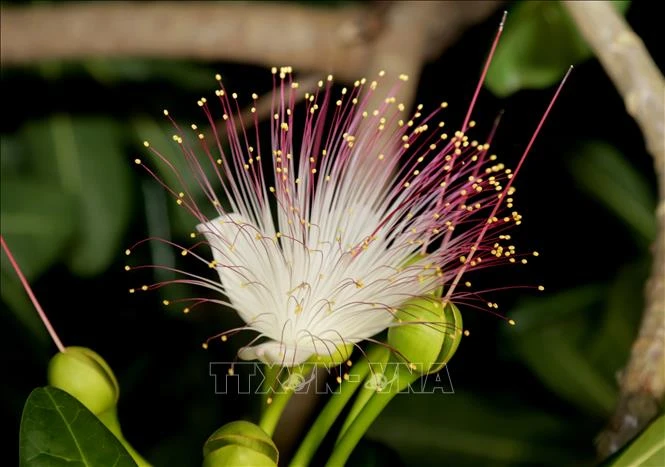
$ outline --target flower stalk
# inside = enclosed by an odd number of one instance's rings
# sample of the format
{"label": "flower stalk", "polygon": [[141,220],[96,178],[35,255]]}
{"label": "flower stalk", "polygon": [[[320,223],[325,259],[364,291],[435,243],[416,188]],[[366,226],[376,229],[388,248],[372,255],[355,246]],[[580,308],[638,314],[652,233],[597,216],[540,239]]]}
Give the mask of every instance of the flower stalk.
{"label": "flower stalk", "polygon": [[334,423],[339,417],[344,408],[356,392],[363,385],[369,373],[374,371],[372,367],[388,360],[390,350],[383,346],[375,345],[370,347],[366,355],[351,366],[346,377],[342,377],[338,390],[332,395],[310,428],[291,461],[290,467],[305,467],[309,465],[318,448]]}
{"label": "flower stalk", "polygon": [[307,377],[314,369],[314,365],[302,365],[290,369],[288,373],[288,377],[286,381],[280,381],[276,378],[275,382],[278,387],[272,396],[269,395],[266,401],[268,405],[261,417],[259,425],[268,435],[272,437],[282,414],[288,402],[295,392],[301,379]]}
{"label": "flower stalk", "polygon": [[373,422],[396,394],[405,389],[410,384],[419,379],[421,375],[414,371],[408,371],[406,366],[400,365],[388,364],[386,368],[385,378],[391,382],[387,390],[376,390],[375,392],[363,406],[361,410],[349,426],[343,433],[333,449],[332,453],[326,464],[326,467],[335,467],[344,465],[358,443],[362,438]]}

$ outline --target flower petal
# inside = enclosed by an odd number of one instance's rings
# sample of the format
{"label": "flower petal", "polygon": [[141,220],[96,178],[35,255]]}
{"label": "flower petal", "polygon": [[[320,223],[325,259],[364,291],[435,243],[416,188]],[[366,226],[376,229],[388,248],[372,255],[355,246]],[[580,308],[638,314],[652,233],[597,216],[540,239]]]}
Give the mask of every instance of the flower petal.
{"label": "flower petal", "polygon": [[261,236],[260,230],[253,222],[236,213],[227,213],[197,227],[198,232],[204,235],[210,245],[215,263],[211,265],[217,270],[227,296],[242,319],[256,329],[263,332],[276,328],[275,313],[260,313],[265,310],[266,299],[260,295],[272,292],[258,288],[254,284],[273,283],[272,277],[264,277],[271,269],[270,264],[280,264],[275,258],[273,241],[263,242],[255,237]]}
{"label": "flower petal", "polygon": [[291,346],[275,341],[269,341],[258,345],[241,348],[238,353],[239,357],[244,360],[259,360],[267,364],[276,364],[286,366],[292,366],[300,364],[304,362],[314,354],[314,349],[301,345],[296,346],[291,344]]}

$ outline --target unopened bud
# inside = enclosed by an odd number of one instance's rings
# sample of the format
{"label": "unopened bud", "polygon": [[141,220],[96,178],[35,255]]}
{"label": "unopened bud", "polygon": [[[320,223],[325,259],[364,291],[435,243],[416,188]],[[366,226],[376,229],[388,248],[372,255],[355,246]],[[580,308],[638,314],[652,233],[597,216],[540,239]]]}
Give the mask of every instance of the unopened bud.
{"label": "unopened bud", "polygon": [[214,432],[205,443],[203,449],[204,460],[203,467],[214,467],[236,465],[245,465],[273,467],[277,466],[278,458],[278,450],[270,437],[265,431],[255,424],[245,421],[235,421],[225,425]]}
{"label": "unopened bud", "polygon": [[450,303],[443,304],[440,298],[433,297],[420,297],[412,300],[403,305],[395,315],[400,322],[389,329],[388,336],[388,344],[398,353],[398,358],[405,360],[412,371],[421,374],[428,374],[440,370],[449,360],[456,351],[462,336],[461,321],[461,316],[456,306]]}
{"label": "unopened bud", "polygon": [[328,368],[340,365],[349,360],[354,348],[354,344],[343,344],[331,349],[328,353],[324,350],[319,354],[312,356],[307,362]]}
{"label": "unopened bud", "polygon": [[119,397],[119,387],[114,374],[104,359],[90,349],[79,347],[67,347],[64,352],[57,353],[48,364],[48,380],[50,385],[66,391],[77,399],[92,412],[97,415],[115,407]]}

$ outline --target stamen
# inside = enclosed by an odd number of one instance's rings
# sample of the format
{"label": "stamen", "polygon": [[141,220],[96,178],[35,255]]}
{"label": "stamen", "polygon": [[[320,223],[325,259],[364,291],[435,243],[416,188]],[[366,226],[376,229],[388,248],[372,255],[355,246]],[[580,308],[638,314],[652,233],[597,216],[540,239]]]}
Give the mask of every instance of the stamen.
{"label": "stamen", "polygon": [[31,301],[53,341],[60,352],[63,353],[67,350],[59,338],[54,328],[51,324],[47,316],[33,292],[28,282],[14,257],[5,241],[4,237],[0,234],[0,242],[12,266]]}

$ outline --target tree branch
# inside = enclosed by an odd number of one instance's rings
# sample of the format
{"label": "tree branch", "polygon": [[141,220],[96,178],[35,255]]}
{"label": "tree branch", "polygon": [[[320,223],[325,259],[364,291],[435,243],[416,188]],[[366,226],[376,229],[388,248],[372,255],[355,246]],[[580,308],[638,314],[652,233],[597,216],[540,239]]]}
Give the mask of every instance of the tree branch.
{"label": "tree branch", "polygon": [[[368,62],[373,56],[372,40],[381,29],[374,4],[326,8],[271,2],[117,2],[69,3],[54,5],[4,6],[0,21],[2,39],[0,60],[3,66],[26,64],[45,59],[80,59],[92,56],[114,57],[118,56],[180,58],[230,61],[268,66],[290,65],[300,71],[334,72],[338,79],[353,80],[364,73]],[[400,31],[402,38],[407,39],[418,27],[437,40],[436,49],[427,51],[429,57],[452,42],[471,24],[485,18],[498,5],[497,1],[475,2],[437,2],[439,16],[429,18],[426,24],[412,25]],[[430,2],[410,2],[409,10],[425,9]],[[404,47],[397,47],[395,51],[396,57]]]}
{"label": "tree branch", "polygon": [[653,246],[653,266],[645,291],[646,304],[638,336],[633,345],[629,361],[620,381],[620,399],[614,415],[605,431],[599,436],[599,455],[606,456],[614,452],[635,436],[658,414],[660,402],[665,394],[665,80],[640,39],[607,1],[565,1],[565,6],[622,96],[628,112],[637,122],[644,136],[646,147],[653,157],[659,186],[659,201],[656,213],[658,226],[657,238]]}
{"label": "tree branch", "polygon": [[364,8],[354,6],[331,10],[276,3],[204,2],[105,2],[73,3],[64,4],[4,7],[1,19],[3,65],[24,64],[46,59],[80,59],[92,56],[114,57],[118,56],[180,58],[258,63],[266,65],[292,65],[300,69],[314,69],[324,67],[358,69],[366,58],[367,50],[353,43],[365,12]]}

